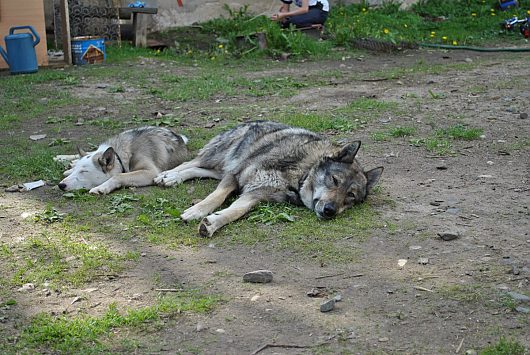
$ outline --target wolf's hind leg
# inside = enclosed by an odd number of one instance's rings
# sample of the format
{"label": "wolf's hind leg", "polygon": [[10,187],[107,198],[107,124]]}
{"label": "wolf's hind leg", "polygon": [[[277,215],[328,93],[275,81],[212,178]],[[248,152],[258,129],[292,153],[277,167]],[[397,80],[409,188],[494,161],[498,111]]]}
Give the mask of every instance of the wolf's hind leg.
{"label": "wolf's hind leg", "polygon": [[226,175],[221,181],[215,190],[203,200],[188,209],[181,214],[181,218],[185,221],[188,221],[202,218],[206,216],[222,205],[226,198],[238,188],[237,181],[233,175]]}
{"label": "wolf's hind leg", "polygon": [[252,192],[248,194],[243,194],[227,208],[206,217],[202,220],[199,226],[199,234],[203,237],[210,237],[219,229],[227,224],[236,220],[242,217],[261,201],[260,197]]}

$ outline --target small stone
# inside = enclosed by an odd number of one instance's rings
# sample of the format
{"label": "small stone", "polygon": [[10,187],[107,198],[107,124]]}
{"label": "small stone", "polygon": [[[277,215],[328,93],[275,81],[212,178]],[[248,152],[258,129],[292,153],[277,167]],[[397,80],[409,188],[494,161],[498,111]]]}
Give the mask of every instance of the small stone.
{"label": "small stone", "polygon": [[325,297],[328,295],[328,291],[326,287],[314,287],[316,288],[312,288],[310,291],[306,292],[306,295],[309,297],[321,297],[319,298]]}
{"label": "small stone", "polygon": [[520,113],[519,118],[522,119],[528,119],[528,113]]}
{"label": "small stone", "polygon": [[470,63],[474,62],[473,61],[471,58],[467,57],[466,59],[465,57],[465,62]]}
{"label": "small stone", "polygon": [[20,185],[14,185],[12,186],[11,186],[5,189],[5,192],[20,192],[22,188]]}
{"label": "small stone", "polygon": [[18,289],[16,291],[23,292],[29,291],[35,289],[35,285],[32,283],[27,283]]}
{"label": "small stone", "polygon": [[252,302],[253,302],[257,301],[260,297],[260,295],[255,295],[250,299],[251,301]]}
{"label": "small stone", "polygon": [[204,330],[208,329],[207,326],[203,325],[205,324],[199,323],[198,323],[196,327],[196,331],[199,332],[203,331]]}
{"label": "small stone", "polygon": [[512,291],[506,293],[515,300],[517,301],[524,302],[530,302],[530,297],[529,297],[525,295],[521,294]]}
{"label": "small stone", "polygon": [[320,304],[320,311],[323,312],[328,312],[334,309],[336,301],[334,300],[336,299],[330,299]]}
{"label": "small stone", "polygon": [[389,340],[389,338],[387,337],[382,337],[377,340],[380,342],[388,342]]}
{"label": "small stone", "polygon": [[427,265],[429,263],[429,259],[425,257],[420,257],[418,260],[418,264],[425,265]]}
{"label": "small stone", "polygon": [[517,312],[526,314],[530,313],[530,308],[519,306],[518,305],[515,309]]}
{"label": "small stone", "polygon": [[439,233],[438,234],[438,235],[441,239],[445,241],[450,241],[459,238],[460,235],[459,232],[453,231],[447,231]]}
{"label": "small stone", "polygon": [[413,250],[419,250],[423,247],[417,245],[413,245],[408,247],[410,248],[408,249]]}
{"label": "small stone", "polygon": [[267,283],[271,282],[273,278],[273,274],[271,271],[267,270],[256,270],[258,271],[249,272],[243,275],[243,282],[260,283]]}
{"label": "small stone", "polygon": [[487,161],[486,163],[489,165],[493,165],[495,163],[492,161]]}
{"label": "small stone", "polygon": [[334,302],[341,302],[342,300],[342,296],[339,294],[336,295],[332,298],[336,301]]}
{"label": "small stone", "polygon": [[398,266],[400,267],[404,267],[405,265],[408,261],[407,259],[399,259],[398,262]]}
{"label": "small stone", "polygon": [[468,349],[470,350],[466,350],[465,355],[477,355],[477,351],[473,349]]}
{"label": "small stone", "polygon": [[46,138],[47,135],[45,134],[41,134],[37,135],[32,135],[28,138],[31,138],[29,139],[35,141],[40,140]]}
{"label": "small stone", "polygon": [[218,329],[216,329],[217,334],[218,333],[223,334],[225,333],[225,330],[220,328]]}

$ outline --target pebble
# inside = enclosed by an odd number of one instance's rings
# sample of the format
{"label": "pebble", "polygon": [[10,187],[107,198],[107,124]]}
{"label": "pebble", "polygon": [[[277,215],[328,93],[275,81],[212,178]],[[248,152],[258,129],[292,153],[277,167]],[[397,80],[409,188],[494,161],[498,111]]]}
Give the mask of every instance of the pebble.
{"label": "pebble", "polygon": [[381,342],[388,342],[389,340],[389,338],[387,337],[382,337],[378,339],[380,343]]}
{"label": "pebble", "polygon": [[216,329],[217,334],[218,333],[223,334],[225,333],[225,330],[220,328],[218,329]]}
{"label": "pebble", "polygon": [[334,309],[336,301],[335,299],[330,299],[320,304],[320,311],[323,312],[328,312]]}
{"label": "pebble", "polygon": [[200,332],[207,329],[207,326],[203,325],[205,324],[199,323],[198,323],[196,327],[196,331],[199,332]]}
{"label": "pebble", "polygon": [[273,278],[273,274],[271,271],[267,270],[256,270],[258,271],[249,272],[243,275],[243,282],[260,283],[267,283],[271,282]]}
{"label": "pebble", "polygon": [[429,263],[429,259],[425,257],[420,257],[418,261],[418,264],[425,265],[427,265]]}
{"label": "pebble", "polygon": [[473,349],[470,349],[466,351],[465,354],[466,355],[477,355],[477,351]]}
{"label": "pebble", "polygon": [[442,232],[438,233],[438,235],[441,239],[445,241],[450,241],[459,238],[460,235],[459,232],[453,231],[444,231],[446,232]]}
{"label": "pebble", "polygon": [[35,285],[32,283],[27,283],[18,289],[16,291],[23,292],[35,289]]}
{"label": "pebble", "polygon": [[408,249],[413,250],[420,250],[422,247],[421,246],[413,245],[408,247],[410,248]]}
{"label": "pebble", "polygon": [[12,185],[14,186],[7,187],[5,190],[5,192],[20,192],[22,188],[20,185]]}
{"label": "pebble", "polygon": [[332,298],[336,301],[334,302],[341,302],[342,300],[342,296],[339,294],[336,295]]}
{"label": "pebble", "polygon": [[523,294],[521,294],[512,291],[506,293],[515,300],[517,301],[524,302],[530,302],[530,297],[527,296]]}
{"label": "pebble", "polygon": [[404,267],[407,262],[407,259],[399,259],[398,262],[398,266],[400,267]]}
{"label": "pebble", "polygon": [[520,113],[519,118],[522,119],[528,119],[528,113]]}
{"label": "pebble", "polygon": [[255,295],[250,299],[251,301],[252,302],[253,302],[257,301],[260,297],[260,295]]}

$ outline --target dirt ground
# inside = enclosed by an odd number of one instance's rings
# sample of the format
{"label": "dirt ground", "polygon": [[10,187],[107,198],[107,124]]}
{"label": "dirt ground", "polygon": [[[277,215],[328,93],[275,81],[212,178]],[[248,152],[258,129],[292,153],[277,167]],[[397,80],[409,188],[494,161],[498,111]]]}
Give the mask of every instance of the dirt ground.
{"label": "dirt ground", "polygon": [[[393,223],[394,228],[375,229],[365,241],[347,237],[341,242],[344,248],[358,250],[359,262],[322,264],[258,243],[252,247],[244,245],[218,245],[214,236],[208,246],[173,250],[138,239],[125,246],[108,236],[106,241],[118,248],[123,247],[143,251],[142,257],[116,278],[94,282],[58,295],[47,296],[41,292],[42,286],[28,293],[14,291],[18,306],[0,313],[4,317],[0,327],[8,335],[15,334],[19,325],[38,312],[73,313],[80,311],[96,314],[112,301],[137,307],[148,304],[158,294],[151,281],[158,274],[162,284],[195,287],[224,296],[225,300],[208,314],[185,314],[167,321],[161,329],[142,335],[140,353],[159,353],[250,354],[266,344],[285,345],[263,349],[260,354],[335,353],[373,353],[450,354],[482,349],[504,336],[530,348],[529,316],[530,304],[523,300],[509,303],[508,291],[529,296],[530,254],[530,145],[530,85],[530,63],[528,54],[417,50],[394,54],[368,54],[321,62],[308,61],[269,71],[241,73],[250,77],[278,75],[317,75],[324,70],[335,69],[348,75],[326,79],[321,87],[300,88],[290,97],[246,98],[243,103],[231,98],[222,98],[225,105],[256,104],[271,112],[285,104],[296,105],[308,111],[331,109],[346,105],[356,98],[366,97],[398,102],[409,114],[380,117],[356,132],[354,137],[368,143],[358,157],[366,168],[384,165],[381,195],[373,204],[382,220]],[[484,129],[483,136],[474,141],[454,140],[452,154],[441,156],[411,144],[406,137],[374,141],[371,134],[399,125],[415,125],[420,136],[432,131],[432,126],[443,127],[445,121]],[[61,194],[54,187],[49,186],[26,194],[1,192],[0,241],[11,242],[39,232],[40,225],[24,223],[22,213],[46,207],[47,196]],[[413,67],[420,62],[429,65],[453,66],[436,73],[419,72],[394,79],[367,80],[365,73]],[[306,294],[315,287],[342,298],[331,312],[321,313],[318,306],[326,298],[310,297]],[[243,272],[267,268],[274,273],[274,281],[268,284],[242,283]],[[185,102],[190,126],[195,115],[201,119],[200,108]],[[167,104],[153,99],[145,105],[145,112],[153,112]],[[459,238],[448,241],[442,240],[437,234],[457,231]],[[142,68],[161,69],[156,60],[146,60]],[[33,134],[34,129],[27,128],[13,134]],[[166,66],[163,71],[176,72],[181,68]],[[76,296],[82,296],[84,301],[71,304]],[[454,64],[471,64],[461,68]]]}

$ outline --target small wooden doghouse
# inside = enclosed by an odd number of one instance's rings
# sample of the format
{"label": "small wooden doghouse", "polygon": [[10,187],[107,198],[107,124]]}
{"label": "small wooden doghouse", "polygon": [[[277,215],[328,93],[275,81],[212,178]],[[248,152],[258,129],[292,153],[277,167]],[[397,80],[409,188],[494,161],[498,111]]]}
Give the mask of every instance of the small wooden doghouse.
{"label": "small wooden doghouse", "polygon": [[[0,45],[5,49],[4,37],[8,35],[10,28],[17,26],[32,26],[41,38],[40,42],[35,48],[38,66],[47,66],[48,62],[46,38],[45,23],[44,4],[42,0],[0,0]],[[0,55],[0,68],[8,68],[8,65]]]}

